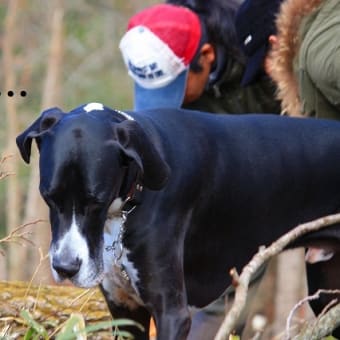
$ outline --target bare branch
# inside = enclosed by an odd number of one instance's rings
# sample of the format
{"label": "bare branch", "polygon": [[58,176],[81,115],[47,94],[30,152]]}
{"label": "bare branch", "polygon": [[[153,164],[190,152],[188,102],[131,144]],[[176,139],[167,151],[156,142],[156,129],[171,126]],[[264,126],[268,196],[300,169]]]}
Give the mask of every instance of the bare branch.
{"label": "bare branch", "polygon": [[295,340],[316,340],[321,339],[332,333],[334,329],[340,326],[340,304],[338,304],[332,308],[325,314],[321,318],[317,318],[315,321],[310,324],[293,339]]}
{"label": "bare branch", "polygon": [[25,299],[26,298],[28,294],[33,283],[34,279],[36,276],[39,270],[43,263],[49,256],[49,254],[44,254],[42,249],[40,246],[38,249],[40,258],[39,261],[39,262],[34,272],[28,285],[27,290],[25,295]]}
{"label": "bare branch", "polygon": [[[41,222],[45,221],[40,219],[35,221],[27,223],[26,223],[12,230],[8,235],[1,239],[0,240],[0,246],[2,242],[3,243],[17,243],[21,245],[28,243],[34,246],[36,245],[27,237],[33,232],[25,229],[29,226],[34,225],[40,222]],[[3,252],[0,247],[0,254],[4,256],[4,252]]]}
{"label": "bare branch", "polygon": [[265,262],[282,251],[289,244],[304,234],[324,228],[335,223],[340,222],[340,214],[333,214],[299,225],[281,237],[267,248],[262,246],[259,251],[243,269],[241,274],[238,279],[238,284],[236,288],[235,297],[233,304],[230,310],[227,314],[222,324],[215,337],[215,340],[225,340],[233,330],[236,322],[245,306],[249,283],[252,276]]}
{"label": "bare branch", "polygon": [[0,157],[0,181],[1,180],[9,176],[11,176],[15,174],[14,172],[5,171],[4,172],[1,168],[4,164],[9,158],[13,157],[13,155],[8,155]]}
{"label": "bare branch", "polygon": [[[314,294],[306,297],[298,302],[292,309],[288,316],[286,323],[286,329],[285,340],[287,340],[291,338],[290,334],[291,324],[292,319],[294,314],[301,306],[307,302],[313,301],[314,300],[319,299],[321,294],[340,294],[340,290],[328,290],[320,289]],[[324,311],[320,316],[320,318],[324,315],[326,311]]]}

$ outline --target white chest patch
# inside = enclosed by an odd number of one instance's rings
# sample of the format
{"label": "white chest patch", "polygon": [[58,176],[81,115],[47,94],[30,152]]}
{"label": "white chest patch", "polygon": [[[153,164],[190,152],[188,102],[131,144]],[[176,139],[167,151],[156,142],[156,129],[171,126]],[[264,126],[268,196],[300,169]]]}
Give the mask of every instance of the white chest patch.
{"label": "white chest patch", "polygon": [[[144,305],[140,298],[137,286],[138,279],[138,273],[132,262],[128,258],[129,250],[123,247],[120,243],[120,233],[123,220],[119,215],[106,220],[104,231],[104,247],[103,251],[104,271],[104,279],[102,283],[103,287],[109,294],[110,299],[114,302],[127,305],[129,308],[133,309],[140,305]],[[111,249],[115,244],[116,250]],[[125,272],[129,278],[124,277]]]}
{"label": "white chest patch", "polygon": [[88,103],[87,105],[83,107],[84,111],[89,112],[93,111],[94,110],[104,110],[104,105],[100,103],[92,102],[93,103]]}
{"label": "white chest patch", "polygon": [[77,257],[81,259],[86,267],[89,257],[89,253],[87,243],[83,236],[80,233],[78,225],[76,221],[75,215],[73,212],[72,219],[72,223],[69,230],[60,241],[57,249],[55,254],[59,255],[65,251],[71,253],[69,254],[74,254],[73,249],[77,249]]}

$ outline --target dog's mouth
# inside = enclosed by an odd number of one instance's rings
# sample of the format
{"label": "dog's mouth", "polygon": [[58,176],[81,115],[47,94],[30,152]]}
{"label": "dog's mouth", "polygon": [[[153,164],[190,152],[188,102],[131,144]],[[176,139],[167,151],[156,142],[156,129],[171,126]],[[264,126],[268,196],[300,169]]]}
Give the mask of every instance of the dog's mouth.
{"label": "dog's mouth", "polygon": [[53,263],[53,260],[51,260],[51,268],[54,280],[59,283],[64,282],[62,281],[69,280],[73,284],[78,287],[85,288],[91,288],[96,286],[102,282],[104,278],[104,273],[103,264],[99,265],[94,263],[94,261],[88,261],[87,265],[82,264],[79,269],[76,273],[72,273],[56,267]]}
{"label": "dog's mouth", "polygon": [[84,279],[76,277],[70,279],[70,280],[75,286],[83,288],[90,288],[94,287],[98,285],[103,281],[104,277],[104,273],[103,271],[99,273],[92,277],[91,276]]}

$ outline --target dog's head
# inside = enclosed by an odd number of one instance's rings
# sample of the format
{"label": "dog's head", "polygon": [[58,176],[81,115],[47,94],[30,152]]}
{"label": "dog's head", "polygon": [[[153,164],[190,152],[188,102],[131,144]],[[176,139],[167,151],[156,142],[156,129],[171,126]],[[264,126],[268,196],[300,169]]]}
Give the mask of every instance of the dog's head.
{"label": "dog's head", "polygon": [[88,287],[98,284],[103,276],[103,229],[109,207],[116,198],[124,198],[137,176],[142,185],[152,190],[160,190],[165,184],[169,174],[169,168],[151,138],[131,116],[107,108],[100,104],[92,103],[78,108],[66,114],[57,108],[47,110],[21,134],[17,138],[17,144],[23,159],[29,164],[32,140],[35,139],[40,153],[40,192],[49,207],[52,236],[50,251],[51,268],[57,282],[67,278],[79,286]]}

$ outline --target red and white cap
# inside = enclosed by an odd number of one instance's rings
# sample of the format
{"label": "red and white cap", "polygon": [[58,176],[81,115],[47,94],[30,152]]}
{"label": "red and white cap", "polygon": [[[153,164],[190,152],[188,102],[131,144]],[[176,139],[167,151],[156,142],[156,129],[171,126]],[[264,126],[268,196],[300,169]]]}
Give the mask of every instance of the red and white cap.
{"label": "red and white cap", "polygon": [[201,37],[201,27],[199,17],[192,11],[184,7],[166,4],[158,4],[142,11],[133,16],[128,23],[128,29],[121,41],[119,46],[129,73],[135,83],[135,109],[142,109],[162,107],[181,107],[185,91],[187,74],[190,64],[197,52]]}

